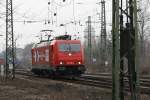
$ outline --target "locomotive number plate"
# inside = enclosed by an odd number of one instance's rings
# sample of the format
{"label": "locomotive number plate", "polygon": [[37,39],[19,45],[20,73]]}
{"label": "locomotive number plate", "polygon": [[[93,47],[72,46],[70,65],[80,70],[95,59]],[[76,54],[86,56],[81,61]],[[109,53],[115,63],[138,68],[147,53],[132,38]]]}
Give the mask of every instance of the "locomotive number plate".
{"label": "locomotive number plate", "polygon": [[67,62],[67,64],[74,64],[74,62]]}

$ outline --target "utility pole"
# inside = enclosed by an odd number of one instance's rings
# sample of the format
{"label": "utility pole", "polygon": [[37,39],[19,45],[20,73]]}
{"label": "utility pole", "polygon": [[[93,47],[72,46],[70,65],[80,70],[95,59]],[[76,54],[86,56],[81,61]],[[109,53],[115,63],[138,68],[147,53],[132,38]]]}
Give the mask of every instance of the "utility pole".
{"label": "utility pole", "polygon": [[14,61],[15,59],[14,55],[15,57],[14,52],[14,40],[13,25],[13,9],[12,0],[6,0],[6,63],[5,67],[6,73],[5,71],[6,75],[6,80],[8,77],[15,78],[15,65]]}
{"label": "utility pole", "polygon": [[101,0],[101,41],[100,45],[101,43],[100,49],[101,53],[100,51],[101,59],[101,65],[104,66],[105,66],[106,59],[107,55],[107,44],[106,37],[107,39],[106,28],[106,19],[105,6],[105,0]]}
{"label": "utility pole", "polygon": [[[112,96],[112,100],[124,100],[124,93],[125,89],[123,88],[125,87],[124,82],[124,77],[127,76],[129,81],[128,83],[130,92],[131,100],[139,100],[139,81],[138,62],[138,54],[137,50],[138,44],[138,38],[137,19],[137,7],[136,0],[112,0],[112,7],[113,11],[112,16],[113,16],[112,23],[112,33],[113,47],[113,51],[112,70],[113,87],[112,91],[113,95]],[[127,67],[128,71],[126,72],[124,71],[125,67]],[[123,5],[123,3],[126,3],[126,5]],[[127,66],[124,65],[126,64]]]}

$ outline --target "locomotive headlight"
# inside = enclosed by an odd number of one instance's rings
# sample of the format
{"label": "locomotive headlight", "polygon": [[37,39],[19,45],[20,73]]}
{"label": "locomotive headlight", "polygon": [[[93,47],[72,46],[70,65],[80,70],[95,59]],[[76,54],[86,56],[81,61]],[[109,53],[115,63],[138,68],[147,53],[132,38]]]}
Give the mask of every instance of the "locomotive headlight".
{"label": "locomotive headlight", "polygon": [[60,64],[62,65],[63,63],[61,60]]}
{"label": "locomotive headlight", "polygon": [[72,54],[70,53],[67,55],[72,56]]}
{"label": "locomotive headlight", "polygon": [[78,62],[78,64],[81,64],[81,62]]}

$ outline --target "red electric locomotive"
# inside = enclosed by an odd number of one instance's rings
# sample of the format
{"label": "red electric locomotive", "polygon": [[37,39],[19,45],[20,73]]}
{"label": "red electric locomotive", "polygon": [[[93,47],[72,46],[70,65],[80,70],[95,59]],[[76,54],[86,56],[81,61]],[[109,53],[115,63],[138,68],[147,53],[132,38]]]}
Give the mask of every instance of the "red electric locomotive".
{"label": "red electric locomotive", "polygon": [[49,41],[41,42],[37,44],[34,45],[32,49],[32,72],[39,75],[40,74],[45,75],[58,74],[62,74],[69,75],[67,74],[79,75],[83,73],[84,73],[85,69],[84,62],[83,48],[80,41],[78,40],[71,40],[71,37],[68,35],[63,35],[65,36],[60,36],[55,38],[55,39]]}

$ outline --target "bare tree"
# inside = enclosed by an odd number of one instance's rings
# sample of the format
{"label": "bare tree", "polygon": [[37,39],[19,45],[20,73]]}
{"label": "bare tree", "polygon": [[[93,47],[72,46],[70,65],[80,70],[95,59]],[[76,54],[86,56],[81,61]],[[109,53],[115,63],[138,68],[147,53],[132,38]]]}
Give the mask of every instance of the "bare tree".
{"label": "bare tree", "polygon": [[138,14],[139,22],[139,32],[140,44],[140,48],[141,54],[144,54],[142,55],[144,58],[145,54],[145,41],[148,40],[148,39],[150,35],[150,18],[149,5],[146,1],[145,3],[143,0],[141,1],[140,1],[139,5],[141,6],[139,6],[141,10],[140,10]]}
{"label": "bare tree", "polygon": [[140,71],[145,74],[148,71],[149,67],[148,65],[150,64],[149,61],[150,58],[148,53],[149,48],[150,32],[150,14],[149,9],[150,9],[149,7],[150,3],[149,5],[149,0],[142,0],[140,1],[139,2],[139,9],[140,9],[138,13],[138,17],[139,23],[138,21],[139,29],[139,37],[140,49],[139,47],[140,53],[139,52],[140,56],[139,55],[140,62],[140,66],[141,70]]}
{"label": "bare tree", "polygon": [[23,62],[23,66],[29,68],[31,65],[32,58],[31,57],[31,48],[32,50],[33,43],[29,44],[27,44],[24,49],[23,54],[23,60],[22,58]]}

